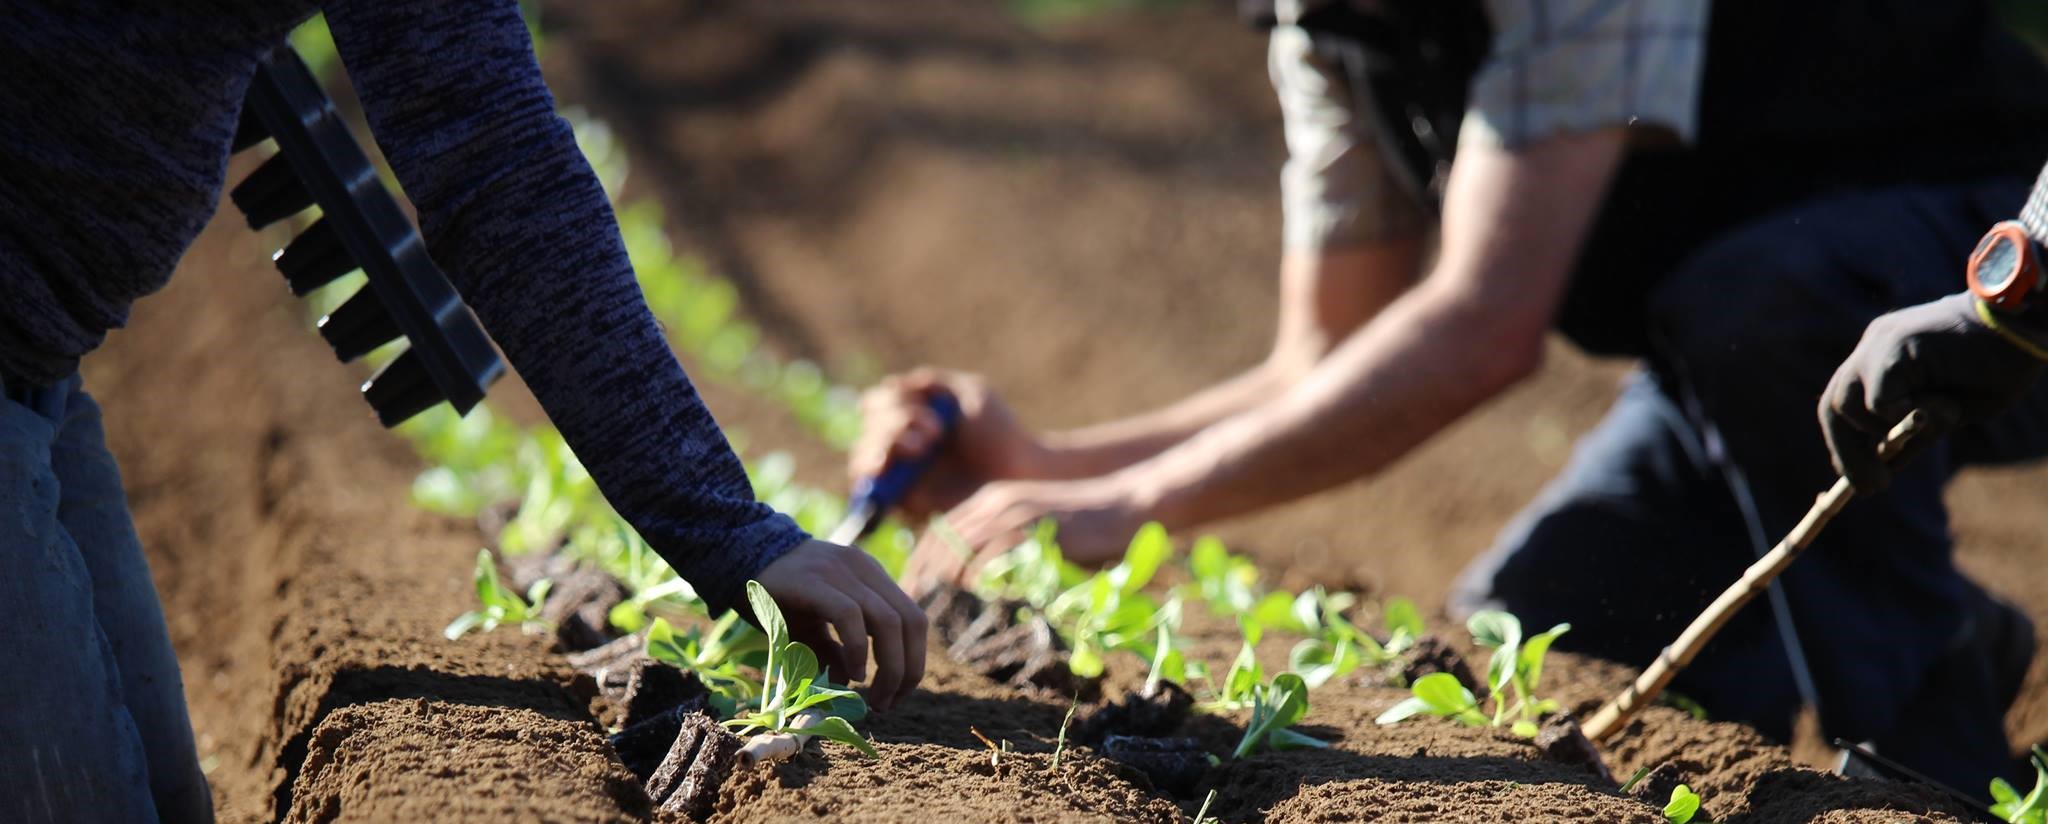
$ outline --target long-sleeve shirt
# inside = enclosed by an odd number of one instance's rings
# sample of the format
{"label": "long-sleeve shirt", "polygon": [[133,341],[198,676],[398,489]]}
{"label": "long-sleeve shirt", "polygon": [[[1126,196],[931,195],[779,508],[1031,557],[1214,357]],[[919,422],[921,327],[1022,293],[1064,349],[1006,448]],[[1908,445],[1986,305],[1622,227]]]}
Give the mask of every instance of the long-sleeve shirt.
{"label": "long-sleeve shirt", "polygon": [[75,371],[79,360],[125,321],[131,302],[162,287],[218,202],[241,102],[259,59],[314,12],[323,10],[378,142],[415,208],[428,247],[618,511],[716,608],[740,603],[743,582],[806,537],[794,522],[754,500],[744,470],[675,358],[638,291],[610,206],[541,77],[514,0],[174,0],[146,5],[110,0],[25,0],[0,28],[0,272],[0,375],[48,385]]}

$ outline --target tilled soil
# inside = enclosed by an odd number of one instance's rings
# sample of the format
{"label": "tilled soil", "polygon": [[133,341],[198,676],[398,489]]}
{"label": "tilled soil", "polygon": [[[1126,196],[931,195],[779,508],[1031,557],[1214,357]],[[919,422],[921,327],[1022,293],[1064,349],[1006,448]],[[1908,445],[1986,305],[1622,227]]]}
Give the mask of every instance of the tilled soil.
{"label": "tilled soil", "polygon": [[[636,2],[550,8],[549,69],[566,101],[587,101],[627,135],[639,192],[663,197],[682,236],[733,276],[777,346],[855,375],[932,359],[992,373],[1034,424],[1068,424],[1148,406],[1253,362],[1269,333],[1277,220],[1271,182],[1281,149],[1258,41],[1218,12],[1113,18],[1044,32],[1018,25],[985,2],[789,2],[762,4]],[[652,814],[635,778],[613,757],[590,708],[595,690],[541,640],[509,630],[445,643],[438,629],[472,604],[469,568],[481,534],[411,510],[404,498],[418,461],[376,423],[265,260],[271,248],[229,217],[209,229],[168,291],[139,303],[131,326],[86,363],[164,600],[223,821],[642,820]],[[1191,815],[1209,788],[1224,820],[1657,820],[1655,809],[1513,738],[1423,719],[1384,729],[1370,720],[1402,696],[1392,688],[1338,684],[1316,691],[1305,731],[1337,742],[1331,750],[1256,755],[1209,771],[1191,796],[1165,797],[1128,769],[1072,749],[1048,770],[1066,700],[991,682],[934,650],[927,688],[894,712],[862,723],[884,756],[873,763],[836,744],[732,777],[713,817],[723,820],[1170,820]],[[1543,376],[1454,429],[1385,478],[1227,527],[1222,534],[1291,586],[1314,582],[1410,595],[1433,606],[1449,578],[1562,460],[1571,437],[1595,418],[1617,371],[1558,350]],[[1800,770],[1790,752],[1743,729],[1656,707],[1606,754],[1616,775],[1673,761],[1723,822],[1957,820],[1937,797]],[[2018,502],[2048,478],[2030,469],[1966,476],[1955,493],[1963,565],[2048,623],[2048,575],[2038,561],[2048,510]],[[752,450],[793,448],[809,482],[837,483],[830,456],[766,403],[705,385],[720,420],[751,433]],[[1627,678],[1618,668],[1568,657],[1546,670],[1565,705],[1584,708]],[[2048,665],[2038,660],[2011,723],[2018,741],[2048,739]],[[1226,754],[1239,728],[1201,715],[1183,732]],[[1237,643],[1224,626],[1200,628],[1203,658],[1221,667]],[[1134,683],[1128,660],[1111,677],[1112,698]],[[523,408],[515,380],[493,398]],[[994,757],[969,728],[1012,748]]]}

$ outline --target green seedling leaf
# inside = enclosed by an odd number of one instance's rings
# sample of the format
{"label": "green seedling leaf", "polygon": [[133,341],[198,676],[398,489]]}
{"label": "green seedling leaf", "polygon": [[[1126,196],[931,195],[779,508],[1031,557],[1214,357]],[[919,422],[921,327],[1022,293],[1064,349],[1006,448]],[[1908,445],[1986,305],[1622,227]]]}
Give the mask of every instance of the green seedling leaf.
{"label": "green seedling leaf", "polygon": [[1419,610],[1410,599],[1399,597],[1392,597],[1385,602],[1383,619],[1387,632],[1392,636],[1405,636],[1411,639],[1418,638],[1427,632]]}
{"label": "green seedling leaf", "polygon": [[1535,722],[1524,719],[1515,721],[1511,726],[1511,731],[1516,735],[1523,738],[1536,738],[1540,733],[1540,728]]}
{"label": "green seedling leaf", "polygon": [[450,623],[444,630],[443,634],[446,639],[451,641],[459,639],[463,635],[472,630],[477,628],[485,622],[486,618],[482,612],[471,611],[463,614]]}
{"label": "green seedling leaf", "polygon": [[1701,802],[1700,797],[1684,784],[1676,786],[1663,812],[1664,818],[1671,824],[1689,824],[1699,809]]}
{"label": "green seedling leaf", "polygon": [[2002,818],[2006,818],[2005,811],[1999,808],[2011,805],[2015,806],[2020,802],[2021,798],[2014,787],[2002,777],[1994,777],[1990,783],[1990,792],[1996,804],[1992,810]]}
{"label": "green seedling leaf", "polygon": [[1325,749],[1329,747],[1330,743],[1290,729],[1275,729],[1268,733],[1267,746],[1271,749],[1277,751],[1314,748]]}
{"label": "green seedling leaf", "polygon": [[2036,771],[2035,786],[2022,798],[2010,784],[2001,779],[1994,779],[1991,787],[1994,798],[1999,802],[1990,807],[1993,813],[2011,824],[2048,824],[2048,756],[2038,746],[2033,750],[2032,763]]}
{"label": "green seedling leaf", "polygon": [[1527,639],[1519,652],[1517,669],[1521,687],[1527,695],[1533,695],[1538,687],[1542,671],[1544,658],[1553,642],[1570,629],[1570,624],[1558,624],[1549,630]]}
{"label": "green seedling leaf", "polygon": [[1488,723],[1487,717],[1479,712],[1476,696],[1453,676],[1446,673],[1434,673],[1417,680],[1410,688],[1412,697],[1397,704],[1379,716],[1375,721],[1382,725],[1398,723],[1419,714],[1424,714],[1448,718],[1469,726],[1480,726]]}
{"label": "green seedling leaf", "polygon": [[607,622],[615,629],[622,633],[631,634],[639,631],[646,623],[647,616],[644,607],[634,600],[629,599],[614,605],[607,613]]}
{"label": "green seedling leaf", "polygon": [[1055,749],[1048,770],[1050,772],[1056,772],[1060,766],[1066,744],[1068,731],[1078,706],[1078,699],[1071,703],[1058,731]]}
{"label": "green seedling leaf", "polygon": [[1412,695],[1426,703],[1433,714],[1449,716],[1470,710],[1477,706],[1477,698],[1456,677],[1446,673],[1432,673],[1417,680],[1411,688]]}
{"label": "green seedling leaf", "polygon": [[1137,592],[1153,579],[1157,571],[1172,554],[1172,543],[1165,528],[1159,522],[1148,522],[1139,529],[1128,546],[1121,564],[1120,583],[1119,589],[1126,594]]}
{"label": "green seedling leaf", "polygon": [[878,758],[879,754],[869,741],[856,732],[846,719],[829,715],[803,731],[812,735],[855,747],[868,758]]}
{"label": "green seedling leaf", "polygon": [[1105,670],[1105,663],[1100,654],[1092,645],[1077,645],[1071,651],[1069,657],[1069,668],[1074,675],[1084,678],[1093,678],[1101,676]]}
{"label": "green seedling leaf", "polygon": [[800,687],[813,681],[819,675],[820,667],[817,657],[807,646],[799,643],[792,643],[783,647],[778,658],[776,678],[785,691],[794,691]]}
{"label": "green seedling leaf", "polygon": [[1432,707],[1430,703],[1418,697],[1411,696],[1397,703],[1376,718],[1376,723],[1380,725],[1390,725],[1399,723],[1417,715],[1428,712]]}
{"label": "green seedling leaf", "polygon": [[1244,735],[1233,754],[1233,758],[1243,758],[1263,745],[1270,749],[1282,749],[1327,746],[1322,742],[1300,733],[1279,735],[1306,715],[1308,689],[1302,679],[1294,673],[1283,673],[1276,676],[1270,685],[1260,685],[1255,688],[1253,710]]}
{"label": "green seedling leaf", "polygon": [[749,580],[746,586],[747,598],[761,629],[768,638],[771,649],[779,649],[788,644],[788,630],[778,606],[774,600],[758,582]]}
{"label": "green seedling leaf", "polygon": [[1646,764],[1640,767],[1632,774],[1630,778],[1621,785],[1620,792],[1626,794],[1632,790],[1637,784],[1651,772],[1652,767]]}
{"label": "green seedling leaf", "polygon": [[652,658],[684,669],[695,669],[695,663],[691,654],[684,649],[683,644],[679,642],[672,626],[664,619],[656,618],[649,629],[645,645],[646,653]]}
{"label": "green seedling leaf", "polygon": [[1250,612],[1250,620],[1262,627],[1276,628],[1299,634],[1306,633],[1309,628],[1297,620],[1294,609],[1295,599],[1282,592],[1274,592],[1260,598]]}

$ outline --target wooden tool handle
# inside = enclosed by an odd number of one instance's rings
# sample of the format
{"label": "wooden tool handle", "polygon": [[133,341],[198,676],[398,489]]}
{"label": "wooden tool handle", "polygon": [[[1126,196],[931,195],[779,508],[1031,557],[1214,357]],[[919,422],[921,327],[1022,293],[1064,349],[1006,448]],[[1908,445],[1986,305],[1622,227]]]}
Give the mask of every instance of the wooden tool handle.
{"label": "wooden tool handle", "polygon": [[[1807,548],[1823,528],[1853,497],[1854,489],[1846,478],[1839,478],[1776,547],[1752,565],[1681,633],[1677,640],[1665,648],[1636,681],[1602,707],[1583,727],[1584,733],[1594,741],[1604,740],[1619,731],[1645,706],[1654,700],[1675,677],[1740,609],[1759,594]],[[1926,428],[1929,417],[1917,408],[1892,429],[1878,451],[1880,458],[1888,461],[1899,454],[1909,440]]]}

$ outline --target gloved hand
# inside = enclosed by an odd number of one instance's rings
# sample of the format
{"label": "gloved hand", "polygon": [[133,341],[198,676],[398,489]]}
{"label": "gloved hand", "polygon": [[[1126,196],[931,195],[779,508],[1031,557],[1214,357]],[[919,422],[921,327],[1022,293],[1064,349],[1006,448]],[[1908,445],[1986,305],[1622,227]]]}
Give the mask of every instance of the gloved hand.
{"label": "gloved hand", "polygon": [[[1903,462],[1958,424],[1980,422],[2011,406],[2038,376],[2044,363],[1980,319],[1975,296],[1966,292],[1885,314],[1870,323],[1857,346],[1835,373],[1821,397],[1818,416],[1835,466],[1861,495],[1883,490],[1892,476],[1877,450],[1890,428],[1916,408],[1923,409],[1931,422],[1894,461]],[[2028,330],[2001,317],[2000,324],[2008,333],[2035,340],[2048,340],[2048,335]]]}

